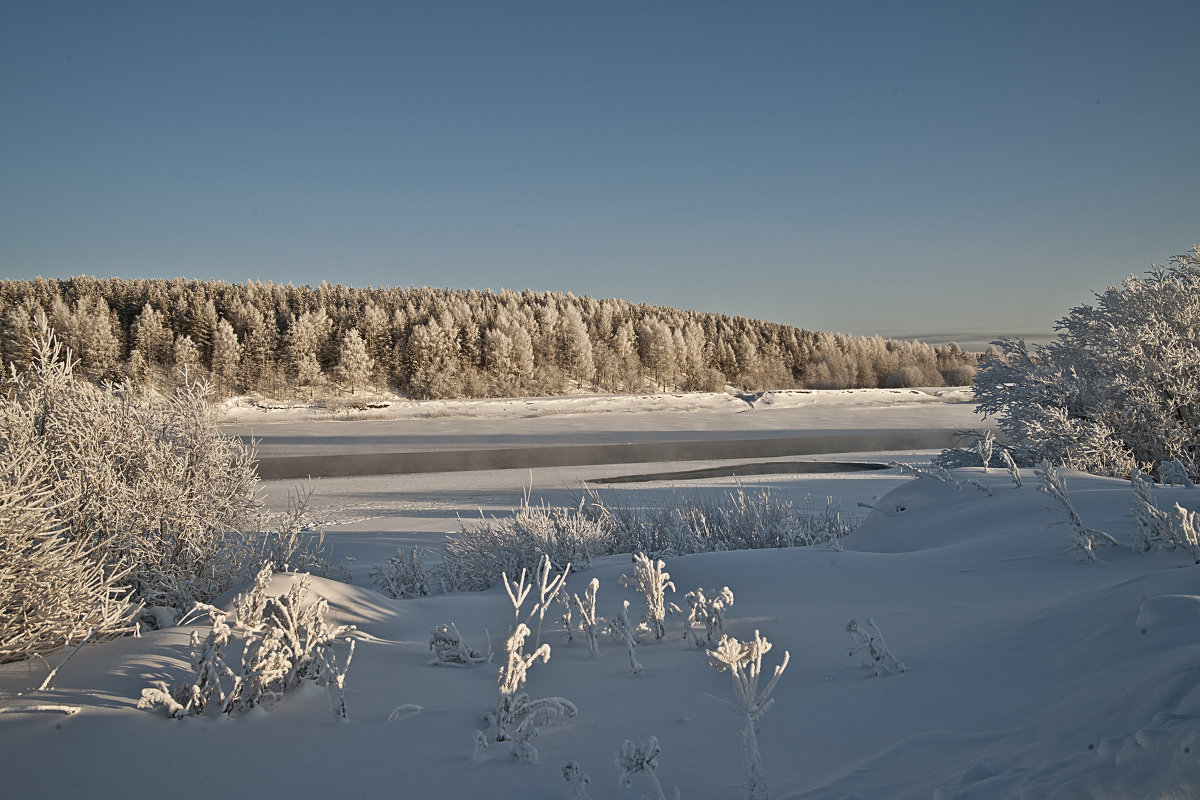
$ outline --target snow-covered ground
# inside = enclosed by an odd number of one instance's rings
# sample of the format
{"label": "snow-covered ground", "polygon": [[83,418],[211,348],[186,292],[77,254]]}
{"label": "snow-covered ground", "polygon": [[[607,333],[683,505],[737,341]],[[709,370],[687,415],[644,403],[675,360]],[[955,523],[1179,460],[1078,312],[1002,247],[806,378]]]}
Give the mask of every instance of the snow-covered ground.
{"label": "snow-covered ground", "polygon": [[[1020,489],[1001,470],[961,469],[954,477],[982,482],[992,493],[901,476],[892,471],[746,478],[797,497],[832,495],[867,518],[841,547],[713,553],[667,559],[677,604],[690,589],[730,587],[736,600],[726,616],[726,632],[745,641],[757,630],[775,646],[763,661],[768,674],[788,650],[791,659],[757,731],[772,798],[1184,798],[1200,796],[1200,602],[1193,559],[1181,552],[1134,553],[1129,484],[1067,472],[1070,494],[1086,526],[1107,531],[1122,542],[1088,565],[1074,559],[1062,518],[1028,472]],[[32,692],[47,673],[42,661],[0,666],[0,710],[50,704],[78,706],[80,713],[0,712],[0,774],[8,797],[498,797],[568,797],[560,766],[571,759],[589,776],[592,799],[654,795],[643,775],[620,789],[613,757],[625,739],[661,742],[658,778],[686,798],[745,797],[738,717],[704,695],[733,699],[731,680],[681,638],[681,620],[668,619],[668,639],[643,641],[636,653],[645,670],[633,676],[623,644],[605,638],[596,655],[546,620],[550,660],[530,667],[526,689],[532,697],[563,696],[578,706],[578,716],[545,729],[535,741],[539,763],[521,763],[499,742],[476,758],[472,734],[495,704],[502,642],[514,620],[504,588],[407,600],[387,600],[365,583],[363,562],[403,542],[434,543],[477,507],[496,514],[514,506],[528,483],[550,503],[566,503],[584,480],[664,470],[664,465],[329,479],[318,481],[309,513],[326,523],[335,556],[355,555],[355,584],[315,579],[312,588],[330,600],[333,619],[358,625],[356,650],[345,682],[349,721],[334,720],[326,690],[307,684],[275,706],[232,718],[170,719],[135,707],[142,690],[154,681],[184,679],[191,625],[85,648],[62,668],[50,691]],[[568,579],[567,591],[582,594],[591,578],[599,579],[598,612],[612,618],[625,599],[639,615],[645,602],[618,580],[634,566],[625,555],[606,557]],[[491,639],[497,658],[468,670],[429,666],[429,630],[449,621],[478,649]],[[877,676],[848,656],[847,621],[872,617],[906,671]],[[711,478],[695,483],[623,484],[625,497],[652,501],[676,491],[723,491],[734,478]],[[1200,505],[1198,490],[1159,488],[1159,505]],[[929,453],[855,455],[860,460],[919,460]],[[268,501],[277,509],[289,484],[268,486]]]}

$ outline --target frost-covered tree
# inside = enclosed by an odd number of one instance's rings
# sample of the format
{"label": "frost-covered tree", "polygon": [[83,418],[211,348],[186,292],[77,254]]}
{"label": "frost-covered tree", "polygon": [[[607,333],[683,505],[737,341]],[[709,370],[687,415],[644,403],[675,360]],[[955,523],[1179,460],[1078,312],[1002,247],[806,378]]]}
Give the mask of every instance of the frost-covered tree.
{"label": "frost-covered tree", "polygon": [[352,328],[343,335],[338,354],[338,362],[334,372],[339,381],[353,393],[357,388],[368,384],[375,366],[364,341],[357,329]]}
{"label": "frost-covered tree", "polygon": [[1189,253],[1173,257],[1168,267],[1152,269],[1145,277],[1132,277],[1096,296],[1095,304],[1076,307],[1057,323],[1057,339],[1032,350],[1020,339],[997,340],[998,353],[981,362],[973,388],[979,412],[996,417],[998,427],[1006,434],[1019,464],[1032,465],[1042,461],[1099,474],[1126,477],[1136,468],[1148,473],[1156,463],[1178,459],[1193,479],[1200,476],[1200,340],[1200,244]]}
{"label": "frost-covered tree", "polygon": [[217,389],[222,394],[233,393],[237,384],[242,352],[242,348],[232,325],[228,320],[220,319],[213,336],[212,348],[211,373]]}

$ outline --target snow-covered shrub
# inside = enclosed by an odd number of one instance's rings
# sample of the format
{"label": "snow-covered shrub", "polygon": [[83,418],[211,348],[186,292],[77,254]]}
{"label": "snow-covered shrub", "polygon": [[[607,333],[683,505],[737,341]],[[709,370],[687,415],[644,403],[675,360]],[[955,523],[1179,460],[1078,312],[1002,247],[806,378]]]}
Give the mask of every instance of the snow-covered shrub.
{"label": "snow-covered shrub", "polygon": [[642,593],[646,600],[647,610],[642,620],[648,631],[653,634],[655,639],[661,639],[666,635],[665,620],[668,610],[677,613],[681,613],[679,608],[673,603],[668,604],[665,598],[665,590],[676,591],[668,573],[664,571],[665,563],[660,559],[651,560],[641,552],[633,554],[635,573],[632,579],[622,573],[619,581],[622,585],[633,589]]}
{"label": "snow-covered shrub", "polygon": [[1157,470],[1160,482],[1166,485],[1177,485],[1184,486],[1188,488],[1195,488],[1195,484],[1188,476],[1186,469],[1178,459],[1170,461],[1164,461],[1159,464]]}
{"label": "snow-covered shrub", "polygon": [[412,598],[430,595],[429,577],[425,567],[427,553],[424,549],[414,546],[406,554],[401,548],[397,548],[397,554],[382,564],[374,564],[367,576],[381,592],[393,598]]}
{"label": "snow-covered shrub", "polygon": [[849,658],[859,654],[867,665],[872,667],[875,677],[880,677],[883,672],[905,672],[905,665],[895,657],[887,646],[877,625],[872,619],[868,618],[864,624],[860,624],[857,618],[853,618],[846,624],[846,630],[852,640],[852,645],[848,653]]}
{"label": "snow-covered shrub", "polygon": [[534,569],[545,555],[560,570],[573,563],[578,570],[588,565],[593,556],[613,552],[608,545],[607,523],[582,501],[575,509],[531,504],[528,491],[512,516],[498,519],[481,519],[479,525],[472,527],[462,524],[458,535],[446,538],[434,573],[446,589],[473,591],[485,589],[499,581],[502,574],[516,575],[523,569]]}
{"label": "snow-covered shrub", "polygon": [[1136,468],[1147,472],[1160,462],[1178,460],[1192,479],[1200,478],[1200,442],[1194,433],[1200,428],[1200,342],[1195,333],[1200,307],[1200,244],[1189,253],[1173,257],[1167,269],[1154,268],[1144,277],[1129,276],[1120,287],[1109,287],[1093,304],[1076,307],[1057,323],[1057,339],[1032,351],[1019,339],[1002,339],[994,343],[1000,352],[980,362],[973,390],[979,412],[995,420],[1010,442],[1018,463],[1030,466],[1046,460],[1058,465],[1109,476],[1126,477]]}
{"label": "snow-covered shrub", "polygon": [[858,522],[843,514],[830,497],[822,508],[817,508],[810,496],[799,508],[776,490],[765,487],[751,492],[740,485],[720,496],[696,493],[675,496],[658,507],[635,509],[617,504],[600,504],[612,526],[613,553],[641,551],[653,555],[681,555],[713,551],[803,546],[837,541],[852,532]]}
{"label": "snow-covered shrub", "polygon": [[[308,599],[310,580],[306,576],[295,581],[283,595],[267,599],[260,613],[248,613],[247,625],[240,620],[236,630],[227,624],[225,611],[200,603],[195,608],[208,614],[212,623],[206,638],[193,631],[189,650],[193,679],[169,689],[163,681],[143,691],[139,708],[161,707],[170,716],[177,718],[202,714],[215,696],[224,715],[236,715],[258,706],[271,706],[304,679],[336,690],[338,699],[335,715],[345,720],[344,680],[354,652],[354,641],[350,641],[346,663],[339,665],[332,647],[338,638],[354,630],[353,626],[330,627],[325,618],[329,602],[323,598]],[[241,640],[242,651],[238,670],[231,667],[226,650],[235,636]],[[254,607],[254,589],[240,607]],[[270,574],[263,570],[255,586],[264,585]]]}
{"label": "snow-covered shrub", "polygon": [[724,635],[724,613],[735,601],[731,590],[726,586],[719,591],[710,589],[708,596],[701,587],[686,594],[685,598],[688,608],[688,616],[685,624],[684,639],[691,638],[693,644],[698,647],[703,647],[714,639]]}
{"label": "snow-covered shrub", "polygon": [[[544,554],[537,570],[539,600],[534,606],[526,620],[531,620],[534,615],[538,615],[538,632],[534,642],[540,645],[540,633],[545,614],[563,586],[571,567],[569,562],[562,573],[555,577],[551,577],[551,561]],[[514,624],[521,623],[521,609],[533,586],[527,579],[527,570],[522,568],[520,576],[516,581],[510,581],[506,573],[502,573],[501,577],[507,593],[514,608]]]}
{"label": "snow-covered shrub", "polygon": [[770,696],[789,662],[790,655],[786,650],[780,664],[775,667],[773,676],[760,693],[758,688],[763,656],[772,649],[772,643],[761,637],[757,629],[753,640],[745,642],[723,635],[715,650],[709,651],[710,663],[716,669],[729,670],[734,688],[735,703],[709,695],[709,697],[744,718],[744,728],[739,734],[742,746],[743,764],[747,782],[747,799],[768,798],[766,777],[758,747],[757,723],[775,702]]}
{"label": "snow-covered shrub", "polygon": [[480,521],[474,528],[462,523],[459,535],[446,538],[432,575],[444,590],[472,591],[485,589],[499,582],[502,574],[517,575],[521,569],[534,569],[546,555],[557,570],[569,564],[576,570],[585,568],[593,557],[622,553],[644,552],[656,556],[731,550],[799,546],[836,542],[854,530],[860,520],[843,513],[831,497],[819,508],[809,497],[799,507],[768,487],[752,492],[739,487],[719,498],[704,494],[680,495],[652,508],[634,508],[615,502],[605,502],[593,493],[586,494],[574,508],[554,508],[530,503],[528,491],[512,517]]}
{"label": "snow-covered shrub", "polygon": [[129,590],[121,585],[126,576],[117,571],[106,571],[87,542],[62,536],[50,504],[53,490],[44,474],[39,473],[39,458],[22,448],[6,447],[0,451],[0,663],[28,658],[87,637],[100,639],[133,631],[132,617],[138,608],[129,601]]}
{"label": "snow-covered shrub", "polygon": [[[273,517],[269,530],[260,525],[257,532],[262,541],[259,560],[262,564],[275,565],[286,571],[303,572],[323,577],[330,577],[329,565],[324,552],[324,531],[318,530],[315,536],[307,533],[311,524],[308,520],[308,505],[314,489],[313,483],[288,490],[288,510]],[[343,565],[341,569],[343,582],[351,582],[344,573],[348,572]]]}
{"label": "snow-covered shrub", "polygon": [[232,632],[226,621],[226,615],[218,609],[206,605],[205,610],[210,612],[211,626],[207,635],[202,639],[198,631],[193,631],[190,639],[189,654],[193,677],[192,682],[180,684],[172,690],[161,680],[154,687],[145,689],[138,704],[139,708],[162,707],[169,716],[177,719],[201,714],[214,696],[223,712],[228,713],[229,693],[238,683],[238,675],[225,661],[224,649],[229,644]]}
{"label": "snow-covered shrub", "polygon": [[246,629],[253,629],[262,625],[269,598],[267,591],[274,573],[274,565],[269,563],[263,565],[256,575],[253,585],[249,591],[238,594],[234,600],[234,608],[238,625]]}
{"label": "snow-covered shrub", "polygon": [[1116,540],[1106,532],[1085,528],[1070,499],[1066,486],[1065,476],[1050,462],[1046,461],[1034,470],[1039,480],[1039,490],[1058,502],[1067,517],[1066,523],[1070,526],[1073,547],[1081,559],[1090,562],[1095,560],[1094,547],[1099,546],[1117,545]]}
{"label": "snow-covered shrub", "polygon": [[538,735],[539,730],[557,717],[573,718],[577,713],[577,707],[570,701],[561,697],[534,699],[521,690],[526,682],[528,668],[540,658],[545,664],[550,658],[550,646],[544,643],[532,653],[524,653],[525,642],[531,632],[524,623],[519,623],[505,643],[505,662],[499,673],[499,697],[495,710],[484,715],[495,741],[512,741],[512,754],[524,761],[537,761],[537,750],[530,741]]}
{"label": "snow-covered shrub", "polygon": [[135,598],[150,606],[190,607],[193,601],[207,601],[246,577],[257,560],[257,542],[247,531],[258,504],[253,454],[237,440],[220,434],[201,385],[186,382],[166,397],[136,390],[128,384],[96,386],[74,375],[72,359],[54,339],[41,319],[42,337],[34,343],[31,367],[5,384],[9,390],[0,401],[0,453],[20,454],[53,491],[46,504],[51,529],[78,543],[112,576],[126,572]]}
{"label": "snow-covered shrub", "polygon": [[434,655],[434,659],[431,664],[456,667],[468,667],[491,660],[492,655],[489,641],[489,648],[486,654],[469,646],[462,637],[454,623],[436,625],[431,631],[430,648]]}
{"label": "snow-covered shrub", "polygon": [[1134,497],[1131,506],[1139,534],[1139,540],[1135,544],[1135,549],[1145,552],[1157,547],[1168,549],[1179,547],[1187,550],[1200,564],[1200,536],[1198,532],[1196,513],[1188,510],[1176,503],[1171,513],[1160,510],[1153,496],[1152,480],[1135,470],[1131,480]]}

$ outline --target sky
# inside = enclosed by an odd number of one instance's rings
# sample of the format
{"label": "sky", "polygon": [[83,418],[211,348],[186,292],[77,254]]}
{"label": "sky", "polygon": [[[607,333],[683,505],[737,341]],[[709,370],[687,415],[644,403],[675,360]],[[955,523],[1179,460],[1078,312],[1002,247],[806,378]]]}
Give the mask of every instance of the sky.
{"label": "sky", "polygon": [[559,291],[748,316],[819,330],[891,335],[1037,332],[1105,288],[1200,243],[1200,63],[1195,54],[1200,8],[1196,2],[530,2],[8,2],[0,10],[0,278],[117,276]]}

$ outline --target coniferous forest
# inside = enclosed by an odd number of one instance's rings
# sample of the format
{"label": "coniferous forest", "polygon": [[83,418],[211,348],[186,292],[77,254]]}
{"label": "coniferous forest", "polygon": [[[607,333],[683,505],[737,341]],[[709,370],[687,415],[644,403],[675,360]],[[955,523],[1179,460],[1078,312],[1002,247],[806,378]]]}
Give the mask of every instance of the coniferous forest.
{"label": "coniferous forest", "polygon": [[618,393],[646,391],[721,391],[728,383],[746,389],[901,387],[970,384],[980,356],[957,347],[819,332],[741,317],[556,293],[426,288],[356,288],[322,283],[319,287],[247,282],[73,277],[0,282],[0,356],[5,374],[27,367],[39,312],[78,361],[78,372],[93,380],[128,380],[136,386],[171,386],[185,374],[206,379],[218,397],[246,394],[303,399],[335,393],[393,392],[419,399],[546,395],[582,390]]}

